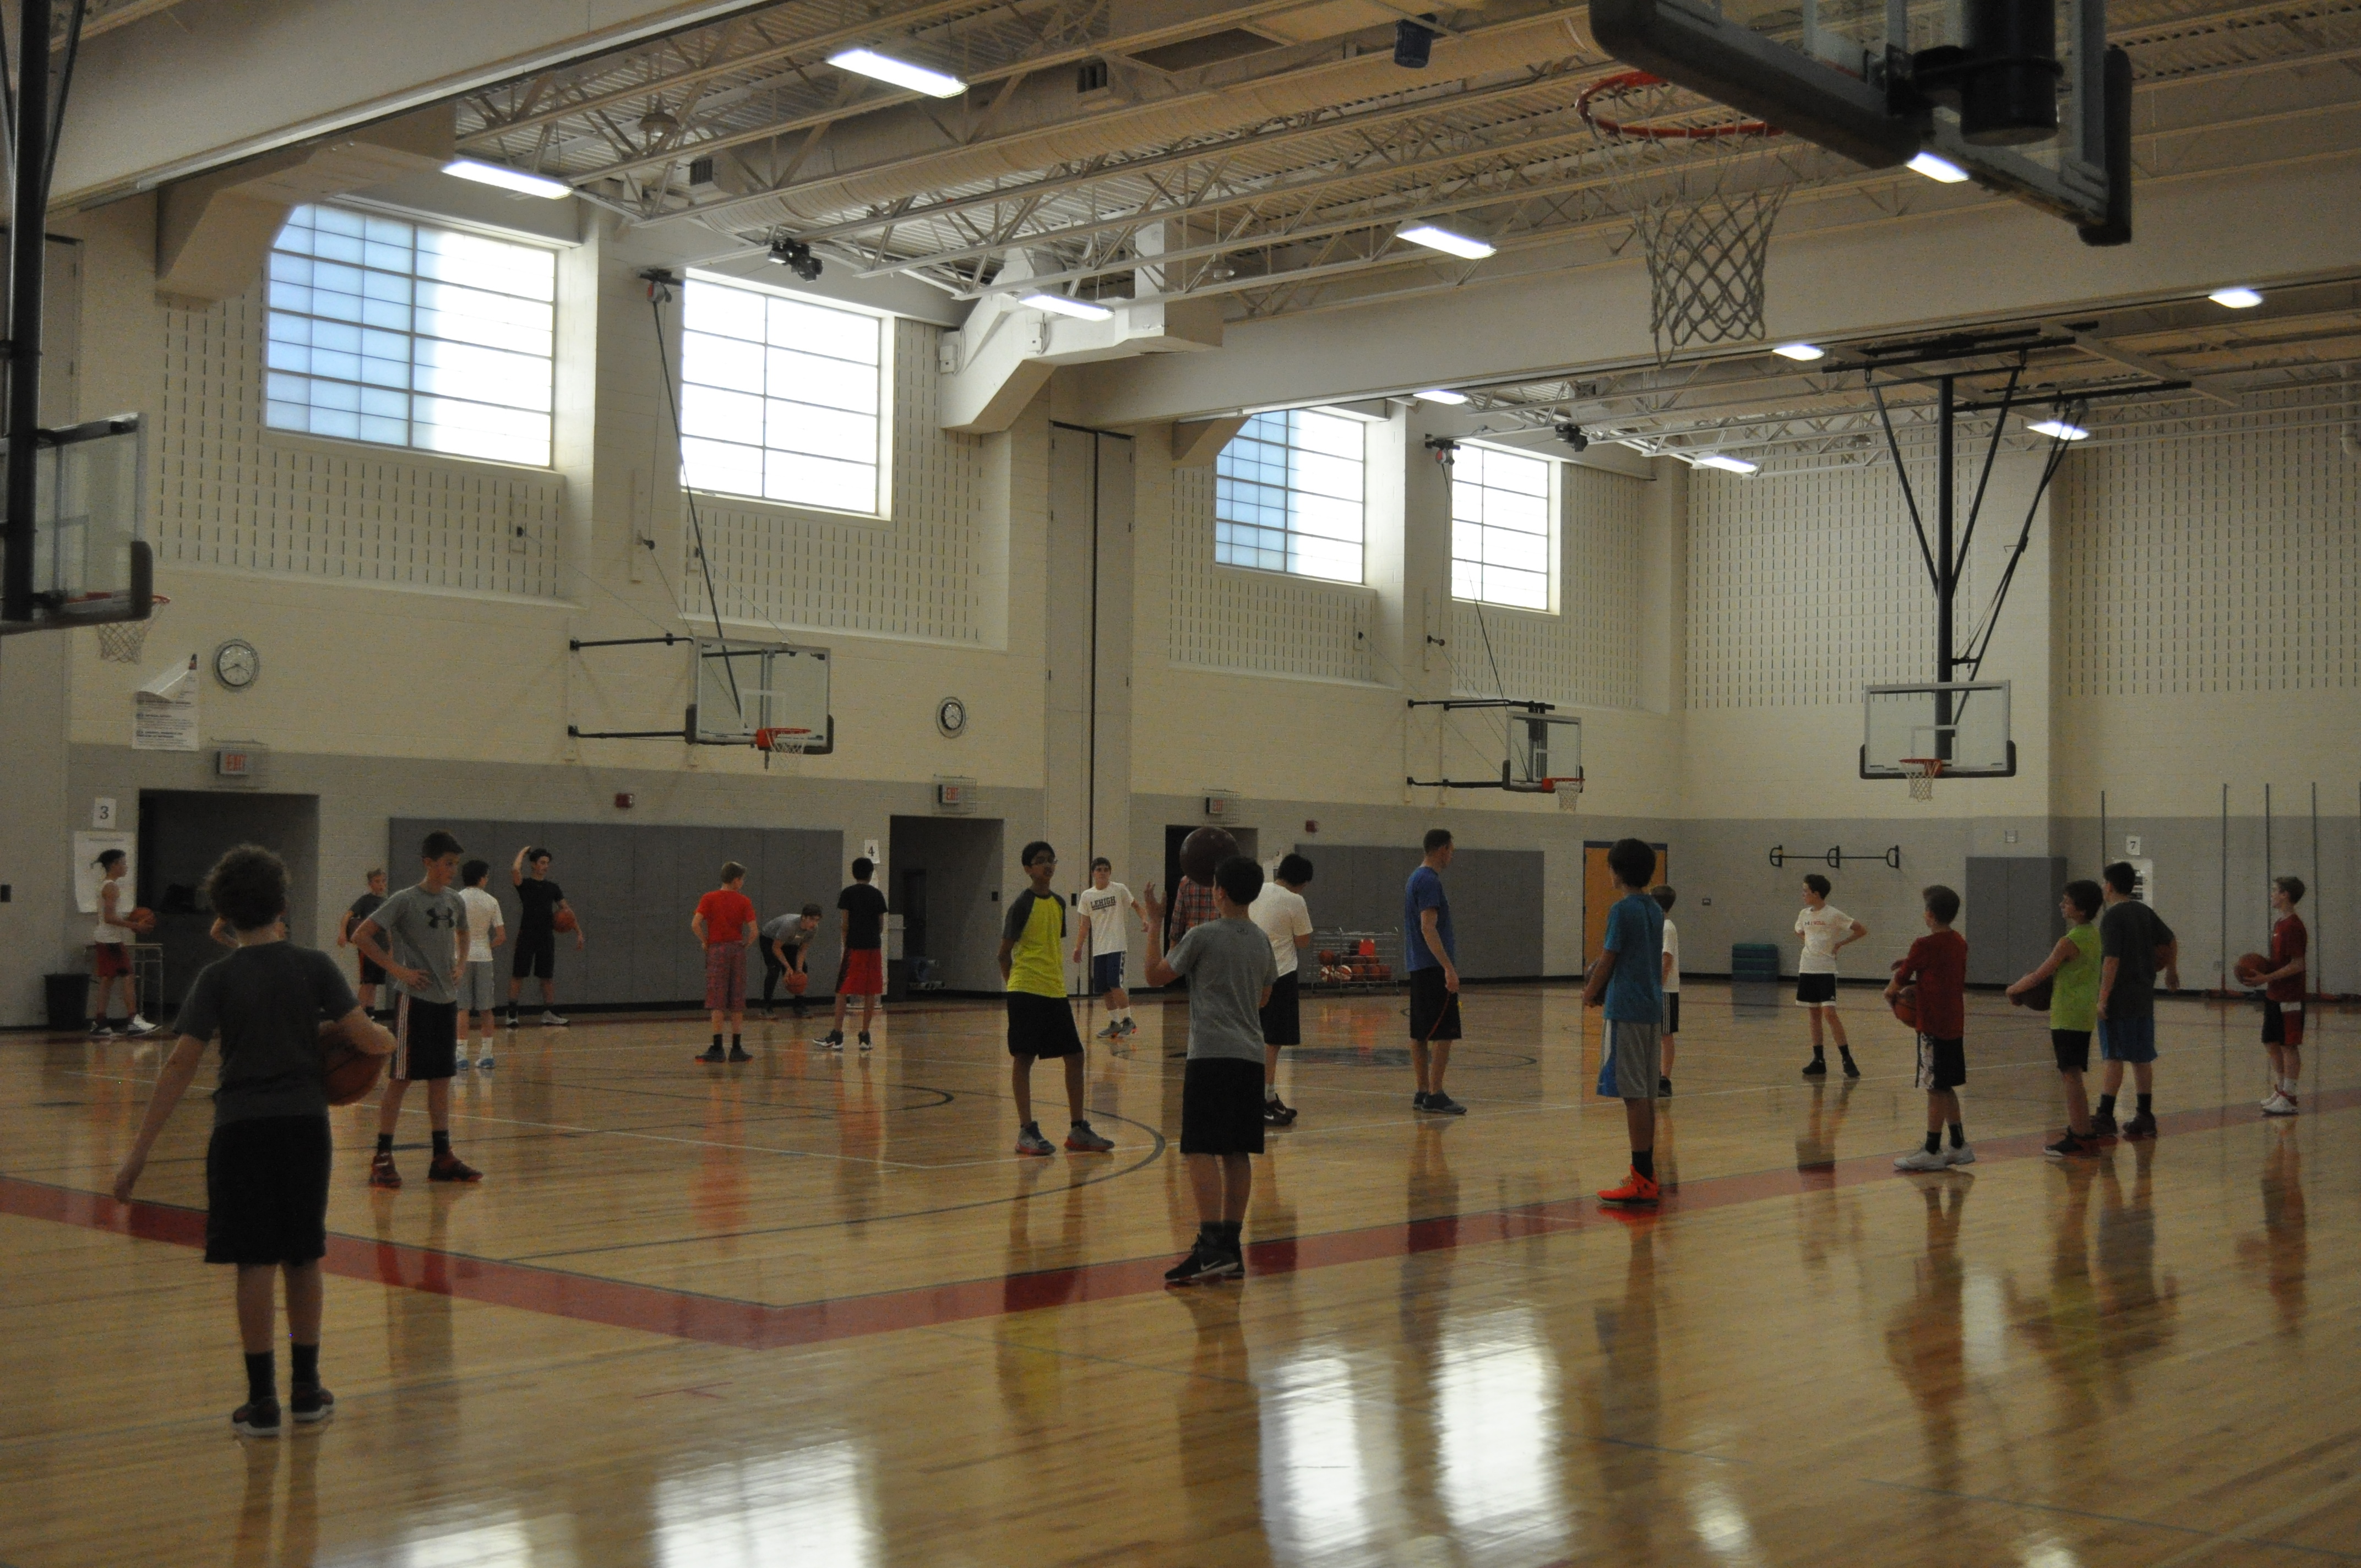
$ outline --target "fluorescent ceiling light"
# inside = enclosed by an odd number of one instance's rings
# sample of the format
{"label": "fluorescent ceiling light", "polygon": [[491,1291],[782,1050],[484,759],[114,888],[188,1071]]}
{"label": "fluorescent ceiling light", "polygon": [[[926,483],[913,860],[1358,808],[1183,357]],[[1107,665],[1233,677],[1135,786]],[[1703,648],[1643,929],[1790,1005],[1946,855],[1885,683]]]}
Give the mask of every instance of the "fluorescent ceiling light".
{"label": "fluorescent ceiling light", "polygon": [[2226,308],[2244,309],[2255,307],[2262,303],[2263,296],[2257,291],[2246,286],[2230,286],[2213,291],[2207,297],[2213,302]]}
{"label": "fluorescent ceiling light", "polygon": [[2028,429],[2035,433],[2070,442],[2085,439],[2091,434],[2088,430],[2056,418],[2029,423]]}
{"label": "fluorescent ceiling light", "polygon": [[1419,401],[1446,405],[1462,405],[1469,400],[1466,395],[1458,391],[1443,389],[1429,389],[1414,392],[1412,396]]}
{"label": "fluorescent ceiling light", "polygon": [[1022,296],[1021,303],[1048,312],[1086,321],[1106,321],[1115,313],[1110,308],[1093,302],[1045,292],[1038,292]]}
{"label": "fluorescent ceiling light", "polygon": [[827,58],[829,65],[942,99],[957,96],[967,91],[967,84],[954,77],[864,49],[844,49]]}
{"label": "fluorescent ceiling light", "polygon": [[1805,342],[1794,342],[1776,345],[1771,351],[1776,355],[1797,362],[1814,362],[1825,357],[1827,351],[1816,345]]}
{"label": "fluorescent ceiling light", "polygon": [[1744,475],[1751,475],[1759,471],[1759,465],[1743,459],[1719,454],[1710,454],[1694,459],[1694,465]]}
{"label": "fluorescent ceiling light", "polygon": [[529,195],[548,199],[560,199],[573,194],[572,188],[564,182],[534,175],[511,168],[461,158],[445,164],[442,172],[455,177]]}
{"label": "fluorescent ceiling light", "polygon": [[1908,161],[1907,167],[1923,176],[1942,183],[1957,183],[1966,181],[1970,177],[1967,171],[1947,159],[1930,151],[1921,151]]}
{"label": "fluorescent ceiling light", "polygon": [[1486,258],[1495,254],[1496,247],[1483,240],[1462,235],[1430,225],[1421,225],[1399,230],[1397,237],[1417,245],[1471,260]]}

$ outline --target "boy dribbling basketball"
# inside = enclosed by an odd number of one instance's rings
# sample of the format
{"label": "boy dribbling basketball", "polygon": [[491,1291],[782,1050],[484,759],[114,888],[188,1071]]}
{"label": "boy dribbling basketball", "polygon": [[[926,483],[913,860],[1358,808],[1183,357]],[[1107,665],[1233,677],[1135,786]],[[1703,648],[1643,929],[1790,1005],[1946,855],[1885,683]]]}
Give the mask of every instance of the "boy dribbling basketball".
{"label": "boy dribbling basketball", "polygon": [[[1922,890],[1928,935],[1918,938],[1894,969],[1884,993],[1890,1005],[1906,982],[1917,985],[1917,1082],[1927,1092],[1927,1130],[1922,1148],[1895,1159],[1896,1169],[1916,1172],[1938,1170],[1973,1163],[1976,1156],[1965,1138],[1958,1088],[1964,1083],[1964,993],[1968,943],[1952,928],[1962,905],[1959,894],[1949,887],[1936,883]],[[1941,1137],[1948,1124],[1950,1142],[1947,1150]]]}

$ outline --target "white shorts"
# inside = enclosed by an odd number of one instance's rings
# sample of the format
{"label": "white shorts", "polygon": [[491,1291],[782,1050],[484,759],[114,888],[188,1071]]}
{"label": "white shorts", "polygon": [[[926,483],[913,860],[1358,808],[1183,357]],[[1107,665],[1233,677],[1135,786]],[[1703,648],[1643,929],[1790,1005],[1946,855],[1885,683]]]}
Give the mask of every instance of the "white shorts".
{"label": "white shorts", "polygon": [[493,960],[471,960],[466,966],[457,989],[457,1004],[461,1012],[489,1012],[496,1007],[497,986]]}

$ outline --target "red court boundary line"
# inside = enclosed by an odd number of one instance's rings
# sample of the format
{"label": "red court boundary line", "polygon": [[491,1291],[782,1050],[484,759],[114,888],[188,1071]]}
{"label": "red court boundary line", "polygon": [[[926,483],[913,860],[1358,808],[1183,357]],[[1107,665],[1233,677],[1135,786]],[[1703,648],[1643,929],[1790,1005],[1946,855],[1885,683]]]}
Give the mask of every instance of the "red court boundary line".
{"label": "red court boundary line", "polygon": [[[979,1320],[1045,1308],[1159,1294],[1167,1258],[1125,1260],[789,1305],[750,1302],[332,1233],[324,1266],[330,1274],[578,1321],[741,1349],[776,1349]],[[1634,1222],[1634,1212],[1606,1211],[1587,1194],[1540,1203],[1257,1243],[1246,1249],[1252,1275],[1275,1276]],[[205,1218],[203,1211],[138,1201],[120,1204],[108,1196],[16,1178],[0,1177],[0,1212],[202,1249]],[[1897,1179],[1890,1152],[1837,1161],[1825,1168],[1767,1170],[1704,1179],[1669,1189],[1653,1219]],[[2191,1110],[2158,1118],[2167,1137],[2254,1124],[2259,1113],[2241,1104]],[[2040,1157],[2046,1133],[1990,1139],[1976,1145],[1980,1163]],[[2306,1115],[2361,1107],[2361,1088],[2310,1096]]]}

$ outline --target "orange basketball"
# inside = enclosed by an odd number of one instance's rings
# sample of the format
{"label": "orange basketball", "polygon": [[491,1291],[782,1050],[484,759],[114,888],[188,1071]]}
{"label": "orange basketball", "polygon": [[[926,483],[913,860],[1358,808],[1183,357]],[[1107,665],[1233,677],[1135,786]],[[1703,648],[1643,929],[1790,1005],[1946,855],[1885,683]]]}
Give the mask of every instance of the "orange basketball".
{"label": "orange basketball", "polygon": [[1184,878],[1211,888],[1218,865],[1239,852],[1236,839],[1226,829],[1214,825],[1197,828],[1183,840],[1179,858]]}
{"label": "orange basketball", "polygon": [[570,933],[577,930],[578,923],[573,912],[568,907],[559,907],[553,917],[553,928],[558,933]]}
{"label": "orange basketball", "polygon": [[1918,1027],[1917,995],[1918,988],[1916,983],[1903,985],[1892,1004],[1893,1014],[1905,1026],[1915,1030]]}
{"label": "orange basketball", "polygon": [[129,928],[142,934],[152,932],[157,925],[157,916],[151,909],[143,906],[133,908],[122,922]]}
{"label": "orange basketball", "polygon": [[340,1040],[324,1046],[323,1052],[326,1093],[331,1105],[349,1105],[362,1099],[375,1087],[388,1058],[363,1052]]}
{"label": "orange basketball", "polygon": [[2257,977],[2272,968],[2266,955],[2249,951],[2240,956],[2235,961],[2233,969],[2240,984],[2250,986],[2257,983]]}
{"label": "orange basketball", "polygon": [[785,985],[791,994],[799,997],[805,995],[808,988],[809,980],[807,971],[790,970],[785,976]]}

